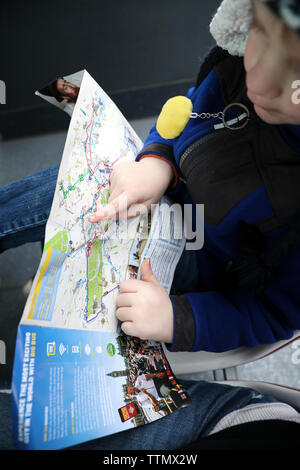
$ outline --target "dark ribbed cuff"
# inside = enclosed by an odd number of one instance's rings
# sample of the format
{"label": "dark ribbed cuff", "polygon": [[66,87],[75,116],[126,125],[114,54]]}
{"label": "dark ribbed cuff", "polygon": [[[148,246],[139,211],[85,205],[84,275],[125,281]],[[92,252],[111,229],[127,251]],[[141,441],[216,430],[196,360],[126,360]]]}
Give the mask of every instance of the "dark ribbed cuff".
{"label": "dark ribbed cuff", "polygon": [[169,350],[173,352],[180,351],[190,351],[192,348],[194,343],[195,329],[195,324],[193,311],[191,306],[187,298],[183,295],[170,295],[171,300],[173,305],[174,319],[174,336],[172,345],[166,345]]}
{"label": "dark ribbed cuff", "polygon": [[144,146],[135,159],[139,160],[141,156],[153,153],[164,157],[170,161],[172,161],[175,163],[173,152],[173,148],[168,145],[160,143],[154,143]]}

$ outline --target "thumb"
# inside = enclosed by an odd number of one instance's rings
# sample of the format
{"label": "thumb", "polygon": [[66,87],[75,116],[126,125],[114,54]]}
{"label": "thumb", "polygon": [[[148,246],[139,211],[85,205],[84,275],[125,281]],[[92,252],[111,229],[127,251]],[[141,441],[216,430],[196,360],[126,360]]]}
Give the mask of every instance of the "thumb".
{"label": "thumb", "polygon": [[144,260],[141,267],[141,280],[152,283],[158,283],[158,281],[155,275],[152,270],[150,262],[150,258],[146,258],[148,259],[144,259]]}

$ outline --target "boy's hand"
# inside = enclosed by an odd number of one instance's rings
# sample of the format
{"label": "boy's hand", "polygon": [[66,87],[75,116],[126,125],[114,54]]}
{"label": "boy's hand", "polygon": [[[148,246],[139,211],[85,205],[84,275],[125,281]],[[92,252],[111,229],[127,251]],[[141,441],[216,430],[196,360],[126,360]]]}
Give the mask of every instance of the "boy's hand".
{"label": "boy's hand", "polygon": [[115,166],[110,176],[110,194],[108,204],[90,216],[89,221],[93,223],[109,218],[132,218],[148,211],[152,204],[156,204],[162,197],[169,185],[173,177],[173,172],[171,167],[166,161],[153,157],[147,157],[138,162],[122,162]]}
{"label": "boy's hand", "polygon": [[119,320],[123,322],[121,327],[125,334],[137,337],[143,340],[154,340],[160,342],[172,343],[173,337],[173,308],[168,293],[157,280],[150,266],[150,259],[145,259],[142,265],[141,272],[141,280],[125,280],[120,285],[120,293],[117,298],[117,306],[116,315]]}

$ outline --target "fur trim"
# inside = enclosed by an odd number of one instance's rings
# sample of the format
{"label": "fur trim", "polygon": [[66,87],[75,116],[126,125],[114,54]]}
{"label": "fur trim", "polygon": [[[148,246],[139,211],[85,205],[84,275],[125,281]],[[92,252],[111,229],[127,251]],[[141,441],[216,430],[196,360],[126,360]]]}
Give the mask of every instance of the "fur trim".
{"label": "fur trim", "polygon": [[210,32],[216,41],[217,45],[226,50],[233,56],[244,56],[248,36],[252,20],[252,11],[251,0],[223,0],[212,20],[210,24]]}

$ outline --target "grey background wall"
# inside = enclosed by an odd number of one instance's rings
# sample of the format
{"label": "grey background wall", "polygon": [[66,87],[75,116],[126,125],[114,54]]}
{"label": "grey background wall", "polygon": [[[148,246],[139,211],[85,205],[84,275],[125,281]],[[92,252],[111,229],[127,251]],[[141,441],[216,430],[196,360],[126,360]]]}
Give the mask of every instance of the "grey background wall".
{"label": "grey background wall", "polygon": [[33,94],[35,90],[55,77],[68,74],[85,68],[114,99],[129,120],[152,115],[158,111],[161,102],[169,93],[184,92],[196,76],[200,62],[214,43],[209,31],[209,23],[220,2],[216,0],[155,0],[148,2],[137,0],[121,1],[85,0],[1,0],[0,38],[1,48],[0,79],[6,82],[6,105],[0,105],[0,131],[4,138],[9,138],[62,129],[68,125],[68,119],[61,112],[44,103]]}

